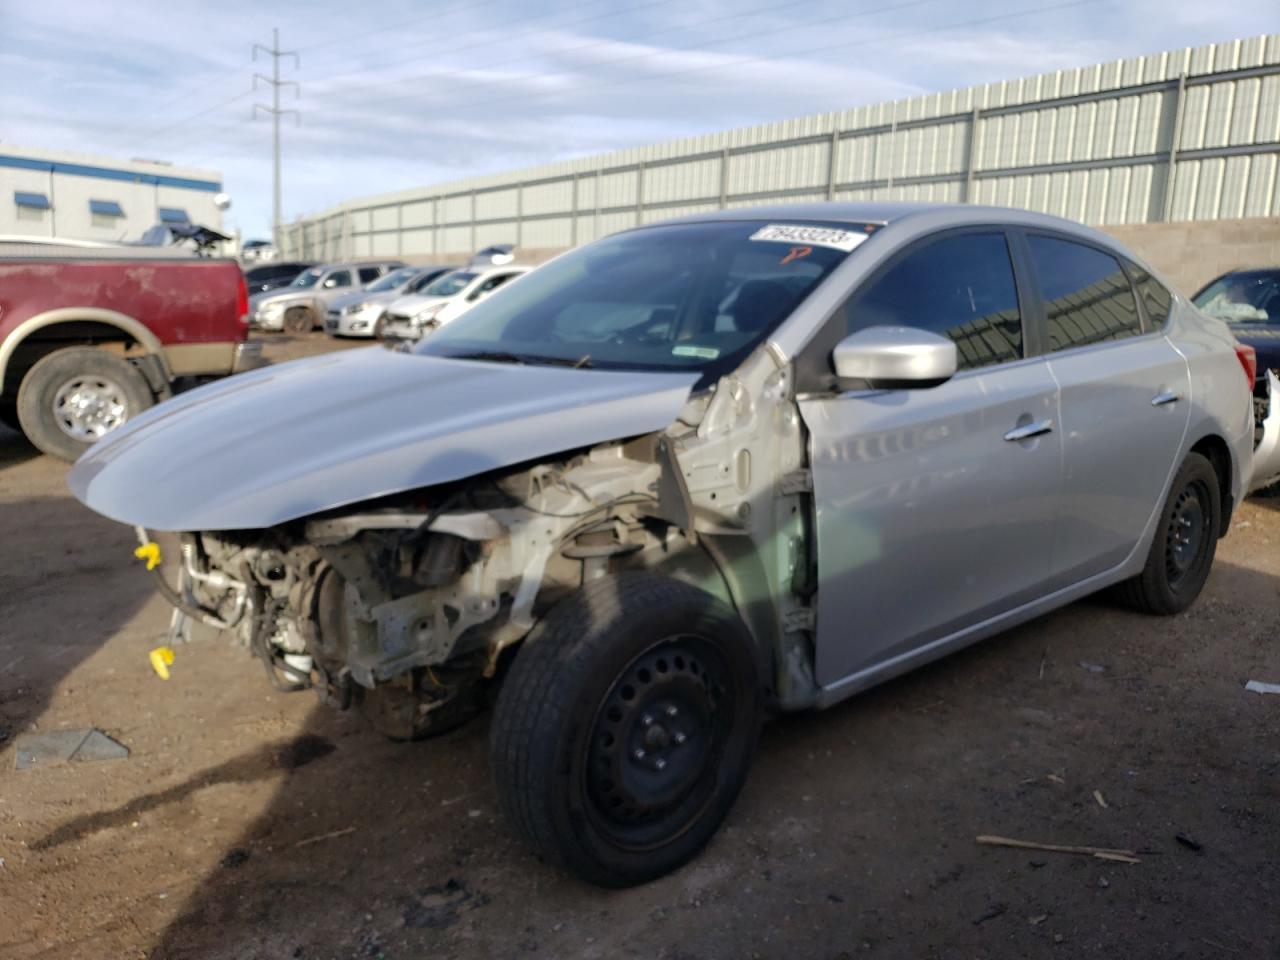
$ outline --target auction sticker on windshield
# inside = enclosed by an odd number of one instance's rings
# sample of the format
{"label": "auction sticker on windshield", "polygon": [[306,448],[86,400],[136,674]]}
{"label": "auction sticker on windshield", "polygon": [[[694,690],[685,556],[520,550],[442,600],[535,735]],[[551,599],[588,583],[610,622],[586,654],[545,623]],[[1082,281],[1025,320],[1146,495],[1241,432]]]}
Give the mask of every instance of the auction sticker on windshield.
{"label": "auction sticker on windshield", "polygon": [[759,229],[748,239],[755,241],[824,246],[846,252],[850,252],[867,239],[867,234],[837,229],[802,225],[770,224]]}

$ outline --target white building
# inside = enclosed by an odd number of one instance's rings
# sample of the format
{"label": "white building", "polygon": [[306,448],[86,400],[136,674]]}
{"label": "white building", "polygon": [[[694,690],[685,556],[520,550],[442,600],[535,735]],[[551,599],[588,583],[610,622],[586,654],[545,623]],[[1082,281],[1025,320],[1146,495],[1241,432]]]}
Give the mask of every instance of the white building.
{"label": "white building", "polygon": [[157,161],[127,160],[40,149],[22,148],[0,141],[0,235],[17,235],[105,241],[136,240],[149,228],[161,222],[189,222],[221,231],[222,214],[213,201],[222,190],[221,173],[177,166]]}

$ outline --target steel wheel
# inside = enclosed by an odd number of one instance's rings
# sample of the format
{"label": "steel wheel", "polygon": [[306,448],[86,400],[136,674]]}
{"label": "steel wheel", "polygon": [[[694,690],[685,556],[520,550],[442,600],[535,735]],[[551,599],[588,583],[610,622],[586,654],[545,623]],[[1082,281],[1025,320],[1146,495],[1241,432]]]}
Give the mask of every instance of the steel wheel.
{"label": "steel wheel", "polygon": [[1211,537],[1210,525],[1209,492],[1204,482],[1193,482],[1183,489],[1176,498],[1166,529],[1165,542],[1165,555],[1166,573],[1170,586],[1176,589],[1201,558]]}
{"label": "steel wheel", "polygon": [[725,745],[733,712],[732,693],[722,655],[705,640],[695,636],[678,636],[660,642],[630,665],[608,691],[598,713],[588,745],[588,763],[584,765],[585,791],[591,802],[589,810],[599,829],[621,847],[639,850],[670,839],[672,829],[693,819],[705,803],[715,782],[715,764]]}

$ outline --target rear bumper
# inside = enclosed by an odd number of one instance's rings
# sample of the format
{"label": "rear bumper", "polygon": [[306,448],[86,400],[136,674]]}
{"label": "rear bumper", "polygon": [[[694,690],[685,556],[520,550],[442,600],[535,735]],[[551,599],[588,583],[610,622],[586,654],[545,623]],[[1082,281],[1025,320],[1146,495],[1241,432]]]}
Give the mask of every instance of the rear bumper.
{"label": "rear bumper", "polygon": [[232,373],[239,373],[265,366],[266,362],[262,355],[262,344],[258,341],[245,341],[236,344],[232,369]]}
{"label": "rear bumper", "polygon": [[1265,370],[1268,411],[1262,422],[1262,436],[1254,450],[1253,461],[1253,471],[1249,486],[1250,493],[1264,488],[1280,481],[1280,380],[1273,370]]}

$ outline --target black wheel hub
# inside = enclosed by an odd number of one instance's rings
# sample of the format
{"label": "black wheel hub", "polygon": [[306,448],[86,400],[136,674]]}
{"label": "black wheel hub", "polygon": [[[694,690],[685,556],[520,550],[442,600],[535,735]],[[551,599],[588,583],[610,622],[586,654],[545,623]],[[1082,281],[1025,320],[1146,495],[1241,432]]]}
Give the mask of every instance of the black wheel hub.
{"label": "black wheel hub", "polygon": [[611,833],[626,833],[685,818],[688,809],[699,805],[698,795],[724,742],[728,724],[725,667],[717,651],[705,641],[691,636],[664,640],[631,663],[609,690],[598,713],[588,751],[587,784],[595,815]]}
{"label": "black wheel hub", "polygon": [[1172,510],[1166,532],[1165,547],[1166,571],[1170,585],[1176,585],[1192,570],[1211,534],[1208,528],[1211,512],[1207,507],[1208,491],[1199,483],[1191,483],[1179,494]]}

